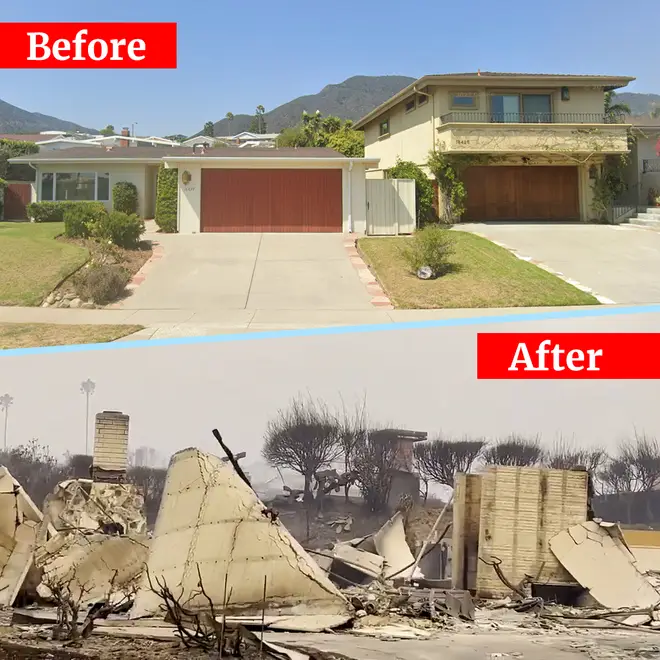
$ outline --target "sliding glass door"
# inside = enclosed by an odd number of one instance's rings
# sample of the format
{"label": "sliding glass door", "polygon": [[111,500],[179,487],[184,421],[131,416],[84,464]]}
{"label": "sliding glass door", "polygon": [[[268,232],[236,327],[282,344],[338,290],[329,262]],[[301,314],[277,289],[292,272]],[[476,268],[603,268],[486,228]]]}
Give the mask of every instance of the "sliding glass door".
{"label": "sliding glass door", "polygon": [[548,123],[552,122],[551,99],[550,94],[495,94],[490,96],[491,102],[491,122],[506,123]]}

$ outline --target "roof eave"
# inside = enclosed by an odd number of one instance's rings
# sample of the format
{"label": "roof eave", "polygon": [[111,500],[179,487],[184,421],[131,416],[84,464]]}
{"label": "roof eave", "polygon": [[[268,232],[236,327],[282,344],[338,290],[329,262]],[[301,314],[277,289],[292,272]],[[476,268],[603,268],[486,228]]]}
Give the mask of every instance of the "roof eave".
{"label": "roof eave", "polygon": [[29,158],[21,157],[8,159],[8,163],[19,164],[30,164],[35,165],[42,164],[54,164],[78,162],[118,163],[145,163],[162,162],[163,156],[156,158],[144,158],[140,157],[130,158],[114,158],[108,157],[104,158],[94,157],[85,158],[81,157],[71,158]]}
{"label": "roof eave", "polygon": [[590,77],[565,75],[551,78],[542,75],[514,76],[509,77],[484,75],[475,77],[475,76],[455,75],[457,76],[427,75],[416,80],[356,122],[353,126],[357,131],[415,90],[432,82],[443,82],[448,83],[455,82],[473,81],[477,78],[490,81],[515,80],[521,81],[536,80],[542,81],[547,80],[572,82],[586,84],[602,84],[604,91],[612,91],[625,87],[636,79],[635,77],[621,76],[596,76]]}

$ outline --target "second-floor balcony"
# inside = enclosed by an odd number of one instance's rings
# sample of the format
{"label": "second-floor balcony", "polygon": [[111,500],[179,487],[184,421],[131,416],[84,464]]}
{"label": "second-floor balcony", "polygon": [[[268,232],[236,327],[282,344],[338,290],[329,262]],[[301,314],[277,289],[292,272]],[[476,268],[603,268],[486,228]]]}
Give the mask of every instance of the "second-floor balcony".
{"label": "second-floor balcony", "polygon": [[519,124],[523,123],[544,124],[591,124],[595,125],[608,124],[618,124],[623,123],[616,117],[612,117],[604,113],[569,113],[535,112],[528,113],[516,112],[499,113],[495,112],[483,112],[455,111],[440,116],[440,124],[459,123],[510,123]]}
{"label": "second-floor balcony", "polygon": [[628,152],[628,126],[604,113],[504,113],[459,111],[441,115],[437,127],[438,143],[444,151],[458,153],[496,153],[535,154],[588,153],[619,154]]}

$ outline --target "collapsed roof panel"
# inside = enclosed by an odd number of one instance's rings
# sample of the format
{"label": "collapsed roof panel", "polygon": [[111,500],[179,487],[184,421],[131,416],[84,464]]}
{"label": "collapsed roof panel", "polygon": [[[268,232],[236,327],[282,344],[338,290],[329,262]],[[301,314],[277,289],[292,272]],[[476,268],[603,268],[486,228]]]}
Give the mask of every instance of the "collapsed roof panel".
{"label": "collapsed roof panel", "polygon": [[29,496],[12,476],[7,468],[0,466],[0,607],[12,605],[33,563],[33,553],[42,519],[42,515]]}
{"label": "collapsed roof panel", "polygon": [[131,614],[132,619],[160,613],[161,601],[149,586],[149,580],[165,582],[174,593],[182,593],[181,601],[191,611],[202,612],[210,610],[208,598],[200,593],[199,576],[216,612],[222,612],[224,602],[226,614],[257,615],[265,608],[266,615],[325,615],[347,621],[352,615],[349,603],[310,556],[230,466],[217,457],[194,449],[187,449],[174,455],[169,466],[161,507],[157,519],[148,562]]}

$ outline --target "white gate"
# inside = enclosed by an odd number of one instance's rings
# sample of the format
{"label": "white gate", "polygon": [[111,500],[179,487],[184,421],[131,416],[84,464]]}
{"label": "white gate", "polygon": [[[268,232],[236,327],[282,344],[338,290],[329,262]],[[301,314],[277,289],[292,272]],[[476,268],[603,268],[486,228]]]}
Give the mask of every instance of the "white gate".
{"label": "white gate", "polygon": [[416,227],[416,212],[415,181],[411,179],[366,179],[367,220],[367,235],[389,235],[412,234]]}

